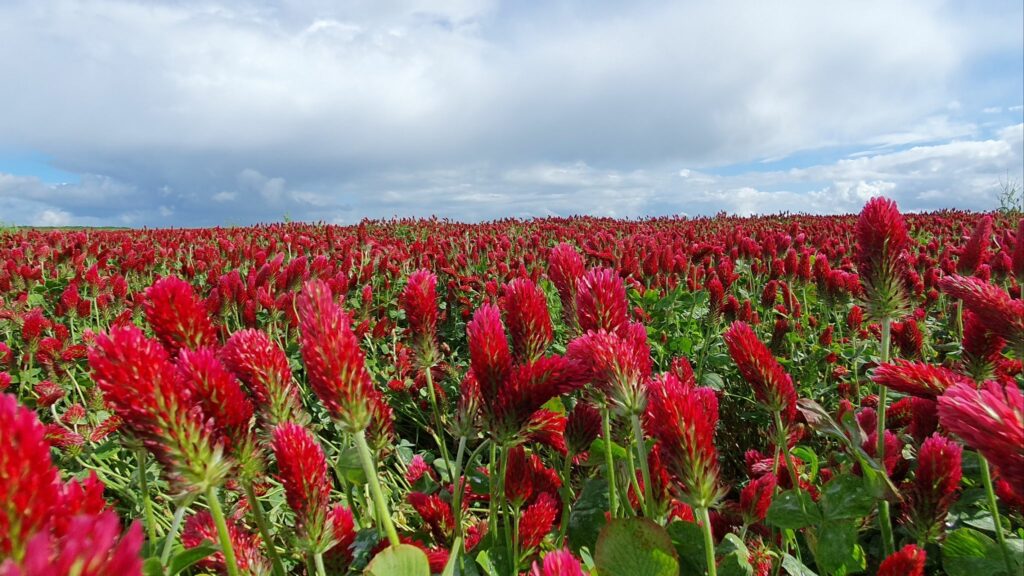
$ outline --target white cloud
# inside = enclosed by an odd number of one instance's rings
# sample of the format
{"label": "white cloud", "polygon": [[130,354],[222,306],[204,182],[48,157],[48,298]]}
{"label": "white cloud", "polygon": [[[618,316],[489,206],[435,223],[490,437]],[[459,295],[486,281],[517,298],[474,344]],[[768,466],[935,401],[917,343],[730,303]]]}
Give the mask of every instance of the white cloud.
{"label": "white cloud", "polygon": [[72,224],[72,215],[66,211],[50,209],[46,209],[39,213],[36,217],[32,225],[41,226],[66,226]]}
{"label": "white cloud", "polygon": [[[527,4],[492,0],[403,0],[395,2],[308,0],[186,0],[165,3],[124,0],[10,0],[0,5],[0,65],[7,81],[0,95],[0,146],[38,151],[62,170],[83,175],[82,182],[61,188],[0,175],[0,198],[15,187],[22,198],[16,213],[27,222],[43,209],[131,224],[247,222],[281,217],[353,221],[364,215],[439,214],[467,219],[583,212],[628,216],[660,211],[714,212],[733,205],[760,211],[818,206],[810,193],[854,199],[892,183],[889,194],[915,194],[924,203],[956,181],[979,189],[992,171],[1020,171],[1019,145],[988,122],[1012,123],[1003,116],[970,117],[991,103],[1015,103],[1021,89],[990,95],[969,80],[978,59],[1021,53],[1020,6],[940,4],[925,0],[752,3],[736,0],[708,3],[573,1]],[[861,150],[864,154],[830,163],[811,157],[796,171],[716,177],[714,167],[788,158],[825,149]],[[821,201],[823,211],[842,204]]]}

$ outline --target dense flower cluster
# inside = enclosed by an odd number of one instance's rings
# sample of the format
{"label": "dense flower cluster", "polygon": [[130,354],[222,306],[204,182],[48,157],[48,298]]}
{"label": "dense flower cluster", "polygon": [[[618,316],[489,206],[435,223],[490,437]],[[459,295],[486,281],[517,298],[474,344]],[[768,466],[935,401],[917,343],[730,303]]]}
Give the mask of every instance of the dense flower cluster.
{"label": "dense flower cluster", "polygon": [[872,199],[859,215],[692,218],[505,220],[475,225],[441,221],[365,221],[350,227],[298,223],[212,230],[1,230],[0,242],[0,576],[168,573],[272,576],[377,573],[381,562],[400,561],[421,573],[566,575],[644,573],[653,562],[672,572],[955,574],[966,560],[990,572],[1019,573],[1016,533],[1024,527],[1024,300],[1024,221],[1005,214],[901,214],[891,200]]}

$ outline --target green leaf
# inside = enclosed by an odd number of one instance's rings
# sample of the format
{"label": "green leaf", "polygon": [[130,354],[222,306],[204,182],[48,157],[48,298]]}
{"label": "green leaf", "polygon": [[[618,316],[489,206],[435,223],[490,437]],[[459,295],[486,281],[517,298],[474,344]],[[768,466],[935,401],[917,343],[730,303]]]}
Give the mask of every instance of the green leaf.
{"label": "green leaf", "polygon": [[363,573],[368,576],[430,576],[430,567],[428,558],[422,550],[410,544],[400,544],[396,546],[390,546],[376,555]]}
{"label": "green leaf", "polygon": [[813,482],[817,476],[819,469],[819,459],[813,450],[806,446],[798,446],[792,449],[791,453],[802,460],[808,468],[807,473],[811,481]]}
{"label": "green leaf", "polygon": [[857,527],[852,523],[827,520],[819,529],[815,558],[819,569],[826,573],[836,573],[845,567],[849,571],[857,566]]}
{"label": "green leaf", "polygon": [[500,573],[494,563],[490,558],[488,551],[484,550],[479,553],[476,557],[476,562],[484,571],[487,576],[500,576]]}
{"label": "green leaf", "polygon": [[978,531],[971,528],[960,528],[948,534],[942,545],[942,559],[943,567],[950,576],[967,576],[994,575],[998,573],[1005,573],[1005,564],[998,545],[994,540]]}
{"label": "green leaf", "polygon": [[168,574],[172,576],[179,574],[205,558],[215,553],[221,549],[216,545],[210,542],[204,542],[195,547],[181,550],[174,555],[170,560]]}
{"label": "green leaf", "polygon": [[579,497],[572,507],[570,513],[568,532],[568,537],[571,549],[576,553],[583,546],[593,549],[601,529],[605,523],[605,513],[608,508],[608,496],[607,481],[602,478],[595,478],[585,481]]}
{"label": "green leaf", "polygon": [[717,572],[721,576],[752,576],[754,572],[754,568],[749,561],[749,552],[745,544],[739,536],[730,533],[725,536],[717,549],[717,555],[722,558],[719,562]]}
{"label": "green leaf", "polygon": [[681,574],[704,574],[706,570],[706,558],[704,551],[703,531],[695,522],[676,521],[668,525],[666,529],[670,536],[678,554]]}
{"label": "green leaf", "polygon": [[[605,464],[606,443],[601,437],[592,442],[589,450],[590,454],[587,462],[594,462],[596,466]],[[613,441],[611,444],[611,450],[612,454],[615,459],[627,459],[627,452],[623,447]]]}
{"label": "green leaf", "polygon": [[783,554],[782,569],[790,576],[818,576],[815,572],[806,566],[796,558],[787,553]]}
{"label": "green leaf", "polygon": [[820,523],[821,515],[817,505],[807,491],[799,490],[786,490],[775,497],[767,513],[766,520],[777,527],[795,530]]}
{"label": "green leaf", "polygon": [[651,576],[675,576],[679,574],[679,564],[676,551],[668,534],[664,529],[648,519],[638,518],[613,520],[602,529],[599,535],[594,558],[600,574],[616,575],[621,574],[641,574]]}
{"label": "green leaf", "polygon": [[822,514],[826,522],[837,520],[860,518],[868,515],[874,510],[878,502],[861,478],[846,473],[833,479],[824,487],[820,503],[822,510]]}
{"label": "green leaf", "polygon": [[336,465],[339,474],[347,481],[355,485],[362,485],[366,483],[365,471],[363,470],[358,451],[356,447],[350,446],[340,451]]}
{"label": "green leaf", "polygon": [[551,399],[544,404],[541,408],[547,410],[563,415],[566,414],[566,409],[561,397],[556,396]]}
{"label": "green leaf", "polygon": [[709,387],[715,390],[722,390],[725,384],[722,376],[716,373],[707,372],[702,375],[701,384],[703,386]]}
{"label": "green leaf", "polygon": [[142,574],[145,576],[165,576],[165,573],[159,557],[150,557],[145,560],[142,567]]}

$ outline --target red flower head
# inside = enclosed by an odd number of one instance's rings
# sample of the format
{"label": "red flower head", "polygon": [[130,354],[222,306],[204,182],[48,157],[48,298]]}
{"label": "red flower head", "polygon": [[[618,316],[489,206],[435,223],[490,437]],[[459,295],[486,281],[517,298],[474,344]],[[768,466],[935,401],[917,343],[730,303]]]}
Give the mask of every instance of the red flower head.
{"label": "red flower head", "polygon": [[718,403],[714,391],[709,388],[685,386],[671,374],[666,374],[652,382],[648,393],[649,397],[645,427],[658,440],[661,459],[669,470],[682,484],[684,499],[693,506],[706,508],[716,503],[724,493],[719,485],[719,466],[714,441],[714,435],[718,419]]}
{"label": "red flower head", "polygon": [[938,412],[941,425],[948,431],[960,437],[967,445],[976,450],[991,463],[998,467],[1000,475],[1012,485],[1024,486],[1024,396],[1015,383],[1002,384],[988,381],[979,389],[969,384],[960,383],[952,387],[938,399]]}
{"label": "red flower head", "polygon": [[741,491],[740,500],[740,508],[745,516],[747,524],[751,524],[763,521],[772,502],[777,482],[775,474],[765,474],[753,480]]}
{"label": "red flower head", "polygon": [[607,403],[618,411],[633,415],[642,412],[645,404],[645,383],[651,375],[651,360],[646,328],[640,323],[628,323],[618,334],[606,331],[590,331],[569,343],[566,354],[583,368],[585,378],[607,397]]}
{"label": "red flower head", "polygon": [[588,403],[580,402],[574,408],[568,417],[565,430],[565,439],[568,453],[572,455],[577,455],[587,451],[595,439],[599,436],[601,428],[601,416],[598,410]]}
{"label": "red flower head", "polygon": [[447,544],[454,533],[454,517],[451,505],[445,501],[437,494],[428,495],[420,492],[412,492],[407,497],[408,501],[420,516],[428,527],[435,542],[439,544]]}
{"label": "red flower head", "polygon": [[582,567],[581,563],[567,548],[550,552],[544,556],[542,564],[534,562],[529,576],[585,576]]}
{"label": "red flower head", "polygon": [[582,386],[584,381],[581,377],[579,368],[575,363],[560,356],[543,357],[535,362],[517,366],[490,401],[486,401],[480,404],[487,422],[485,429],[495,438],[502,441],[508,441],[524,433],[530,433],[530,426],[544,423],[534,420],[535,414],[550,399],[572,391]]}
{"label": "red flower head", "polygon": [[508,377],[512,364],[512,360],[504,327],[501,321],[499,309],[492,304],[484,304],[474,312],[473,318],[467,325],[467,334],[470,356],[470,363],[475,379],[479,382],[482,396],[489,399],[494,397],[498,389]]}
{"label": "red flower head", "polygon": [[918,464],[916,474],[913,481],[906,484],[903,489],[906,500],[902,521],[919,541],[934,541],[942,534],[947,511],[955,499],[962,475],[961,464],[962,448],[956,443],[937,434],[924,441],[918,453]]}
{"label": "red flower head", "polygon": [[983,381],[990,378],[994,374],[996,365],[1000,359],[1006,343],[1004,339],[991,331],[981,318],[969,310],[964,310],[963,317],[964,322],[963,337],[963,360],[967,371],[978,381]]}
{"label": "red flower head", "polygon": [[522,506],[533,494],[533,487],[532,468],[524,450],[520,445],[509,449],[505,478],[505,497],[515,507]]}
{"label": "red flower head", "polygon": [[558,503],[555,498],[545,491],[539,495],[534,502],[523,510],[520,517],[519,532],[520,545],[524,551],[533,549],[538,547],[548,533],[552,530],[559,511]]}
{"label": "red flower head", "polygon": [[947,389],[956,384],[971,382],[968,378],[943,367],[919,362],[914,362],[897,359],[894,363],[879,365],[872,374],[871,379],[876,383],[901,392],[923,398],[933,399],[944,393]]}
{"label": "red flower head", "polygon": [[30,344],[39,339],[44,331],[50,328],[52,324],[44,315],[43,311],[38,308],[34,308],[23,316],[22,323],[22,339],[26,344]]}
{"label": "red flower head", "polygon": [[969,276],[975,274],[979,266],[985,262],[986,253],[990,240],[992,229],[992,216],[984,215],[978,221],[972,234],[961,251],[957,266],[958,274]]}
{"label": "red flower head", "polygon": [[52,381],[48,380],[44,380],[35,384],[33,389],[37,397],[36,402],[37,406],[41,408],[48,408],[64,397],[65,393],[61,387]]}
{"label": "red flower head", "polygon": [[796,415],[796,393],[791,379],[769,350],[759,339],[751,327],[744,322],[734,322],[723,336],[732,357],[737,366],[742,377],[751,385],[758,400],[771,412],[780,412],[784,423],[789,424]]}
{"label": "red flower head", "polygon": [[505,321],[511,337],[514,356],[519,361],[534,361],[543,356],[553,339],[552,325],[545,295],[530,279],[518,278],[503,286],[500,306],[505,315]]}
{"label": "red flower head", "polygon": [[895,552],[883,560],[878,569],[877,576],[924,576],[924,570],[926,559],[926,551],[916,546],[911,544]]}
{"label": "red flower head", "polygon": [[0,576],[104,576],[115,574],[122,576],[142,576],[141,546],[143,537],[140,525],[136,521],[122,536],[120,520],[115,512],[105,512],[97,515],[80,515],[72,518],[66,536],[57,538],[46,532],[40,532],[29,543],[20,565],[10,561],[0,566]]}
{"label": "red flower head", "polygon": [[542,357],[535,361],[513,366],[504,328],[497,308],[487,303],[478,309],[467,327],[472,377],[465,380],[464,388],[475,380],[479,387],[480,408],[485,421],[485,428],[492,437],[501,442],[509,442],[521,437],[534,414],[550,399],[580,387],[584,383],[576,363],[560,356]]}
{"label": "red flower head", "polygon": [[201,406],[203,413],[221,438],[226,448],[237,445],[247,437],[254,410],[253,406],[237,379],[219,361],[214,350],[207,348],[200,348],[194,351],[183,348],[179,353],[177,365],[182,374],[182,381],[189,390],[194,400]]}
{"label": "red flower head", "polygon": [[436,285],[437,277],[428,270],[422,269],[414,272],[409,276],[407,284],[399,298],[400,305],[404,311],[409,327],[409,331],[413,344],[425,366],[429,368],[434,362],[437,349],[437,331],[438,311]]}
{"label": "red flower head", "polygon": [[0,444],[0,557],[13,556],[16,560],[21,558],[31,536],[47,527],[54,509],[61,504],[61,488],[57,469],[52,464],[49,445],[45,439],[46,430],[31,409],[19,406],[14,395],[0,394],[0,426],[4,440]]}
{"label": "red flower head", "polygon": [[908,319],[903,322],[894,322],[891,326],[891,333],[893,342],[897,347],[901,356],[905,358],[913,359],[921,357],[921,351],[923,344],[923,335],[916,320],[912,319]]}
{"label": "red flower head", "polygon": [[856,255],[857,270],[862,284],[865,301],[872,317],[877,320],[899,317],[907,305],[904,275],[906,264],[903,254],[910,241],[903,218],[894,201],[879,197],[868,201],[861,213],[856,225],[857,250]]}
{"label": "red flower head", "polygon": [[[236,520],[227,518],[227,530],[236,558],[237,565],[244,574],[256,576],[270,573],[269,563],[261,551],[261,538],[247,529]],[[182,543],[186,549],[194,548],[205,542],[219,542],[219,536],[212,515],[207,511],[201,511],[189,517],[186,521],[181,535]],[[226,573],[224,552],[218,551],[196,563],[201,568],[223,574]]]}
{"label": "red flower head", "polygon": [[524,428],[529,440],[551,447],[563,455],[567,453],[567,448],[564,435],[567,419],[564,414],[544,409],[540,409],[533,413]]}
{"label": "red flower head", "polygon": [[549,257],[548,276],[558,291],[562,307],[563,319],[573,334],[578,326],[576,316],[577,281],[583,276],[585,269],[584,261],[577,251],[570,245],[562,243],[552,249]]}
{"label": "red flower head", "polygon": [[196,404],[178,369],[170,361],[166,351],[158,342],[144,337],[141,330],[133,326],[113,328],[107,335],[97,335],[94,346],[89,350],[89,362],[93,376],[107,403],[122,422],[121,427],[144,444],[162,465],[172,484],[178,489],[200,491],[223,480],[230,466],[221,458],[221,446],[216,446],[213,433],[200,406]]}
{"label": "red flower head", "polygon": [[407,482],[410,484],[414,484],[420,480],[425,475],[429,478],[434,479],[436,478],[429,464],[428,465],[420,454],[416,454],[412,458],[408,466],[407,473],[405,477]]}
{"label": "red flower head", "polygon": [[245,329],[232,334],[221,351],[221,359],[251,392],[259,409],[257,415],[262,424],[268,428],[281,423],[288,422],[304,423],[309,420],[302,407],[298,389],[293,383],[290,365],[284,351],[263,332],[252,329]]}
{"label": "red flower head", "polygon": [[613,333],[617,333],[626,328],[628,317],[628,304],[624,282],[616,271],[606,268],[596,268],[588,271],[577,283],[576,307],[579,326],[582,332],[602,330]]}
{"label": "red flower head", "polygon": [[208,315],[202,300],[195,294],[191,285],[182,279],[171,276],[156,281],[145,293],[144,307],[146,318],[160,342],[172,356],[181,348],[195,349],[202,346],[215,346],[217,342],[217,332]]}
{"label": "red flower head", "polygon": [[298,309],[300,317],[300,347],[310,385],[321,401],[346,432],[353,433],[364,430],[369,425],[372,414],[371,398],[376,392],[365,366],[364,355],[352,330],[351,319],[333,300],[330,289],[324,281],[310,280],[305,285],[298,299]]}
{"label": "red flower head", "polygon": [[953,276],[945,276],[939,282],[940,289],[954,298],[962,300],[965,308],[977,315],[990,331],[1005,339],[1014,343],[1024,342],[1024,302],[1012,299],[1006,292],[997,286],[975,277]]}
{"label": "red flower head", "polygon": [[278,464],[278,478],[284,487],[285,495],[289,506],[296,515],[298,529],[308,549],[322,552],[332,536],[326,525],[329,501],[330,483],[327,474],[327,465],[322,449],[313,436],[305,427],[292,423],[283,423],[273,430],[272,448]]}
{"label": "red flower head", "polygon": [[323,556],[327,572],[331,574],[344,574],[352,560],[353,554],[351,548],[357,536],[352,513],[349,508],[339,505],[335,505],[328,514],[328,522],[332,529],[335,543]]}

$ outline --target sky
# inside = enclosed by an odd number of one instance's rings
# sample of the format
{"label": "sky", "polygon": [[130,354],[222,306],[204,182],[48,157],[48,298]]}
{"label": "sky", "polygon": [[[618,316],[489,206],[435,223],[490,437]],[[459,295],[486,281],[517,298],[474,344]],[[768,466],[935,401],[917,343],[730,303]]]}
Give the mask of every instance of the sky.
{"label": "sky", "polygon": [[20,225],[189,226],[239,225],[288,219],[350,224],[362,219],[434,215],[464,221],[587,214],[625,218],[670,215],[857,212],[869,197],[888,195],[906,212],[947,208],[993,210],[1002,184],[1024,184],[1024,4],[1018,0],[944,2],[935,0],[821,0],[682,2],[633,1],[359,0],[1,0],[0,5],[0,222]]}

